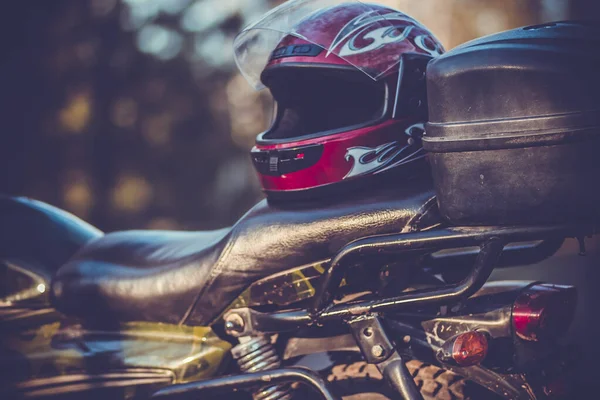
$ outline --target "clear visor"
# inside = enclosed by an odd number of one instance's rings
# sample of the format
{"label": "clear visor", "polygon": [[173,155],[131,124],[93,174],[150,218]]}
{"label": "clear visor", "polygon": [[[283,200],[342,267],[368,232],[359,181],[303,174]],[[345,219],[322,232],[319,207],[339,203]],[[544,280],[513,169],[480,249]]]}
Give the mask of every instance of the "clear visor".
{"label": "clear visor", "polygon": [[[400,56],[398,52],[377,57],[375,62],[370,51],[382,46],[387,40],[396,42],[401,40],[401,35],[408,35],[410,29],[400,30],[396,28],[397,21],[415,21],[401,13],[391,11],[380,6],[367,4],[354,0],[290,0],[275,8],[265,15],[258,21],[245,28],[234,40],[234,55],[236,63],[241,72],[251,85],[258,90],[263,88],[260,77],[273,51],[284,37],[291,35],[323,48],[328,56],[332,54],[344,60],[374,80],[378,80],[391,68],[399,62]],[[351,14],[348,22],[337,31],[326,32],[322,29],[310,29],[320,24],[327,24],[332,14],[330,9],[341,4],[349,5],[347,9]],[[316,21],[313,25],[310,20]]]}

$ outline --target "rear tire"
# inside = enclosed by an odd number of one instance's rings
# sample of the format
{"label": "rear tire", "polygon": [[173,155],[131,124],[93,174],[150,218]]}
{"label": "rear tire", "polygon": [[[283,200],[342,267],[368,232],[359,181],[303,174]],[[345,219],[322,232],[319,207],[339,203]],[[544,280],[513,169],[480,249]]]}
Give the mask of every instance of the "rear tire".
{"label": "rear tire", "polygon": [[[362,361],[345,364],[338,364],[332,367],[326,378],[332,389],[345,400],[384,400],[398,398],[383,380],[381,373],[377,370],[376,366]],[[466,400],[471,398],[467,394],[467,381],[462,377],[451,372],[430,364],[415,360],[407,361],[407,367],[425,400]]]}

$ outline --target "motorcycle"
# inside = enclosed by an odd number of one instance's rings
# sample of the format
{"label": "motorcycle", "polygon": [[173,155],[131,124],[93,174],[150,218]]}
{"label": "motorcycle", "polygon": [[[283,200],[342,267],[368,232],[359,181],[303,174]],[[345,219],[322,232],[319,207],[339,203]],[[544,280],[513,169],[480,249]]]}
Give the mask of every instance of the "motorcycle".
{"label": "motorcycle", "polygon": [[0,398],[120,398],[133,399],[244,398],[279,400],[319,395],[323,399],[348,398],[535,399],[568,396],[573,352],[559,344],[577,304],[575,287],[529,281],[487,282],[494,268],[535,263],[552,256],[567,238],[577,238],[584,249],[584,237],[599,233],[596,190],[598,110],[585,108],[597,104],[598,80],[594,62],[580,62],[592,54],[579,44],[590,37],[592,27],[566,21],[514,30],[467,44],[431,61],[426,71],[430,120],[422,137],[432,174],[397,184],[375,185],[351,195],[290,204],[263,199],[232,227],[205,232],[128,231],[105,234],[77,218],[50,205],[24,198],[0,198],[0,264],[3,276],[0,297]]}
{"label": "motorcycle", "polygon": [[[579,226],[455,227],[441,222],[433,193],[424,184],[414,185],[400,196],[394,191],[326,206],[289,210],[261,202],[231,228],[210,232],[118,232],[105,235],[74,216],[46,204],[29,199],[5,197],[1,200],[3,289],[1,313],[2,337],[2,398],[30,397],[89,398],[188,398],[249,389],[256,399],[286,399],[309,388],[327,399],[359,393],[378,393],[394,398],[394,390],[406,398],[490,398],[490,392],[505,398],[539,398],[558,390],[568,367],[555,338],[566,329],[575,306],[575,288],[535,282],[486,282],[494,267],[536,262],[551,256],[567,237],[593,233]],[[78,285],[73,298],[62,298],[60,292],[64,284]],[[86,279],[98,281],[91,286],[82,278],[70,281],[72,274],[86,274]],[[103,274],[96,277],[92,271],[102,265]],[[218,258],[220,267],[206,274]],[[392,387],[381,384],[382,376]]]}

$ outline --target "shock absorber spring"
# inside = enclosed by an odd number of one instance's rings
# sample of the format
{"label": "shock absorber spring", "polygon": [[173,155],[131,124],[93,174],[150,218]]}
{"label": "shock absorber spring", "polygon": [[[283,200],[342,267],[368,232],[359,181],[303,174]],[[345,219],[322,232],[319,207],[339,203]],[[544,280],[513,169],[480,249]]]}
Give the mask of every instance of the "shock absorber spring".
{"label": "shock absorber spring", "polygon": [[[231,350],[233,356],[242,372],[258,372],[278,368],[281,364],[281,360],[268,336],[261,336],[257,337],[245,337],[239,338],[240,343]],[[280,384],[276,385],[266,386],[261,388],[252,395],[254,400],[292,400],[291,388],[289,384]]]}

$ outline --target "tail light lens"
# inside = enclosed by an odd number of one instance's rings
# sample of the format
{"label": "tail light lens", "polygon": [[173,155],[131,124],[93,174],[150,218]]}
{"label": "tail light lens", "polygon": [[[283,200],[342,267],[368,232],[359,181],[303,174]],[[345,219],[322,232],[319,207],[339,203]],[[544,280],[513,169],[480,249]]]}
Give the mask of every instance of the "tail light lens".
{"label": "tail light lens", "polygon": [[484,333],[476,331],[469,331],[455,336],[444,343],[438,356],[442,362],[451,363],[464,367],[475,365],[481,363],[487,354],[488,348],[488,342],[487,337]]}
{"label": "tail light lens", "polygon": [[575,309],[577,293],[575,287],[545,284],[536,284],[525,290],[513,304],[512,317],[514,331],[519,338],[529,341],[537,341],[541,339],[557,337],[566,332],[572,320]]}

